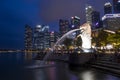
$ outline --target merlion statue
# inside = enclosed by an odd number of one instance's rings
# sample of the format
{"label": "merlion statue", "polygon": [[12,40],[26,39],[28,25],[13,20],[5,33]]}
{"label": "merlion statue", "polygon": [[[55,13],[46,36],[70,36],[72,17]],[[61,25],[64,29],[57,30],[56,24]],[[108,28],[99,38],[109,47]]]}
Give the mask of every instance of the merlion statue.
{"label": "merlion statue", "polygon": [[89,23],[87,23],[83,24],[82,26],[80,26],[79,30],[80,28],[81,35],[80,33],[77,37],[81,36],[82,42],[82,50],[85,52],[89,52],[91,48],[91,27]]}
{"label": "merlion statue", "polygon": [[54,49],[52,51],[57,48],[56,47],[57,45],[61,45],[59,44],[64,41],[64,39],[72,33],[78,31],[80,31],[80,33],[77,37],[81,36],[82,42],[82,50],[85,52],[90,52],[91,46],[91,27],[89,23],[86,23],[82,25],[82,27],[81,25],[79,29],[75,29],[71,30],[63,35],[55,44],[52,49]]}

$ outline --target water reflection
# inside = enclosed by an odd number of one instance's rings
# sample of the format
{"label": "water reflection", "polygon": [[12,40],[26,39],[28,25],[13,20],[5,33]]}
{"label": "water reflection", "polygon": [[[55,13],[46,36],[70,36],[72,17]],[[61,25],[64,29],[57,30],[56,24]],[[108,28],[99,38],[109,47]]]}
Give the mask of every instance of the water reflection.
{"label": "water reflection", "polygon": [[32,60],[33,56],[31,55],[34,53],[30,52],[26,52],[24,53],[25,55],[25,60],[30,61],[28,60]]}
{"label": "water reflection", "polygon": [[83,79],[81,80],[95,80],[95,76],[93,72],[94,71],[86,71],[84,72],[79,76]]}
{"label": "water reflection", "polygon": [[[76,71],[77,70],[73,71],[73,75],[74,73],[79,79],[80,80],[120,80],[120,77],[116,77],[118,76],[115,74],[113,74],[117,76],[110,75],[112,74],[110,73],[105,71],[101,71],[93,68],[88,69],[82,68],[80,70]],[[76,80],[77,80],[77,79],[76,78]]]}
{"label": "water reflection", "polygon": [[118,78],[114,76],[110,75],[106,75],[106,80],[120,80],[120,78]]}
{"label": "water reflection", "polygon": [[120,78],[109,74],[110,73],[106,73],[96,70],[97,69],[85,68],[79,67],[79,69],[77,70],[72,70],[70,69],[68,64],[63,62],[56,62],[52,61],[54,62],[48,61],[44,63],[47,65],[51,65],[53,66],[48,66],[40,68],[35,68],[29,69],[31,68],[24,68],[27,66],[34,65],[32,66],[39,65],[41,61],[39,60],[34,60],[33,58],[35,57],[36,53],[4,53],[0,53],[0,80],[120,80]]}
{"label": "water reflection", "polygon": [[48,67],[37,69],[32,69],[32,71],[34,75],[34,80],[71,80],[70,77],[69,73],[70,75],[69,70],[67,65],[64,65],[64,63],[54,63],[57,65],[53,67]]}

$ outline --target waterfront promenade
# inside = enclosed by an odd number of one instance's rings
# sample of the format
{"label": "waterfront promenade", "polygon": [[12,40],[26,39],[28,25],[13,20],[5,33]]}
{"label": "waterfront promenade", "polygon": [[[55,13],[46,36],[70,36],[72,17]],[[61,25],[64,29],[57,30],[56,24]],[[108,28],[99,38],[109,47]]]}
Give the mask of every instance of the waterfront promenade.
{"label": "waterfront promenade", "polygon": [[[50,56],[48,58],[49,61],[62,61],[70,64],[71,62],[73,67],[74,63],[75,65],[78,64],[76,65],[81,65],[82,62],[82,65],[84,60],[85,62],[86,60],[85,64],[87,64],[87,66],[95,68],[102,70],[109,71],[112,73],[120,74],[120,66],[119,68],[120,64],[120,54],[118,53],[108,53],[110,54],[106,53],[89,53],[91,54],[87,53],[80,53],[80,54],[73,52],[75,53],[66,53],[68,52],[64,53],[60,54],[62,53],[54,53],[50,54]],[[39,60],[43,60],[45,55],[47,54],[45,53],[38,53],[36,58],[35,59]],[[75,58],[70,60],[70,54],[72,56],[71,58]],[[90,58],[88,61],[86,61],[88,58]],[[78,57],[79,59],[77,59]],[[80,59],[81,57],[82,59]],[[82,54],[82,57],[81,56]]]}

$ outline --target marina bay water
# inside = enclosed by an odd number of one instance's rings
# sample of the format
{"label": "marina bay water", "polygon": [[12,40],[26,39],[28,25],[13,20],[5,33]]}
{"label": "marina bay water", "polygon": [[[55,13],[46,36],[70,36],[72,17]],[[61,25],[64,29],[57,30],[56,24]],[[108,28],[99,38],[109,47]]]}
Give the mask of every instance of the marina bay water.
{"label": "marina bay water", "polygon": [[69,68],[69,64],[61,61],[57,62],[59,61],[55,61],[49,62],[51,61],[44,62],[47,64],[53,64],[53,66],[44,67],[40,68],[26,68],[28,67],[32,65],[32,66],[39,65],[41,61],[39,60],[34,60],[34,59],[38,53],[0,53],[0,80],[120,80],[120,78],[116,76],[114,75],[116,74],[112,74],[108,72],[102,71],[92,68],[86,68],[78,67],[78,69],[76,68],[78,70],[73,70]]}

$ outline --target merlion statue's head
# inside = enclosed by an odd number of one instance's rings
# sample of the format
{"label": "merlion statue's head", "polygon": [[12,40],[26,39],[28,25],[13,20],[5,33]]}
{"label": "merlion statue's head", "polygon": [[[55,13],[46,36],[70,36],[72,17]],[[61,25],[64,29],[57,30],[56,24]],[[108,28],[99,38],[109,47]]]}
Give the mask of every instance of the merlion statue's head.
{"label": "merlion statue's head", "polygon": [[91,37],[91,27],[89,23],[84,23],[81,27],[80,25],[80,29],[82,33],[83,34],[89,34]]}

